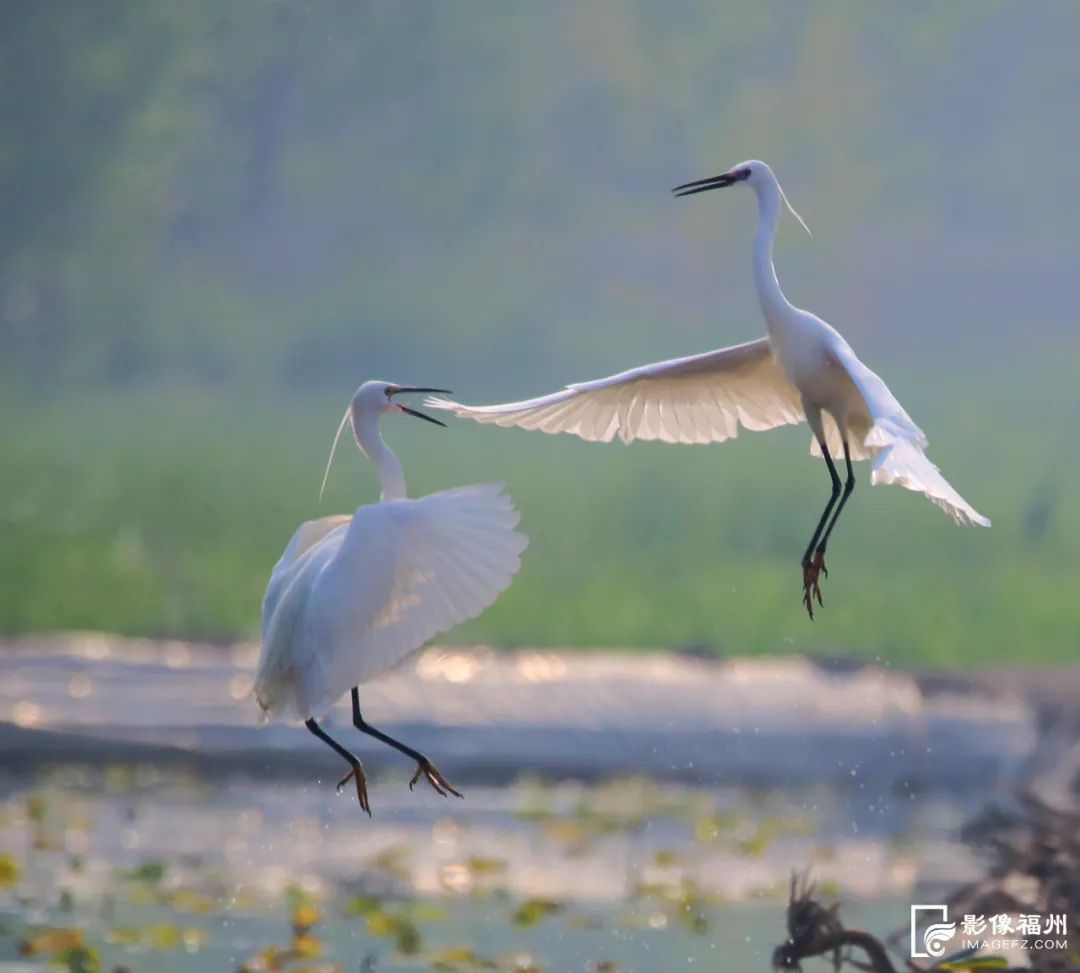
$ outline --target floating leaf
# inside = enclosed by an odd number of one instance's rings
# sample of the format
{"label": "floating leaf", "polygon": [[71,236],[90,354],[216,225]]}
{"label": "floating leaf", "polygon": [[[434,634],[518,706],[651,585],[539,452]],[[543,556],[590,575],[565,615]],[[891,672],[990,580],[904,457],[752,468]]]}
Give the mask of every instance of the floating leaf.
{"label": "floating leaf", "polygon": [[18,864],[12,854],[4,853],[0,855],[0,888],[13,888],[17,883],[20,876],[20,869]]}
{"label": "floating leaf", "polygon": [[718,895],[702,893],[693,881],[684,877],[680,881],[672,883],[655,882],[639,884],[635,890],[637,896],[656,900],[663,906],[673,919],[677,920],[693,933],[698,934],[704,933],[709,928],[709,921],[703,910],[707,906],[719,904],[723,899]]}
{"label": "floating leaf", "polygon": [[206,935],[204,931],[198,928],[190,927],[182,930],[181,937],[184,948],[189,952],[195,952],[206,943]]}
{"label": "floating leaf", "polygon": [[375,897],[367,895],[356,895],[349,899],[345,907],[345,915],[348,917],[365,916],[380,911],[381,907],[381,903],[379,899]]}
{"label": "floating leaf", "polygon": [[421,948],[421,937],[417,926],[409,918],[389,914],[384,912],[376,912],[368,915],[366,921],[366,927],[369,934],[376,937],[394,939],[398,952],[406,956],[415,955]]}
{"label": "floating leaf", "polygon": [[291,920],[293,925],[302,929],[313,927],[321,920],[322,916],[321,912],[315,905],[309,904],[302,904],[293,909]]}
{"label": "floating leaf", "polygon": [[422,943],[420,932],[416,925],[404,919],[395,939],[395,944],[398,952],[405,956],[415,955],[420,951]]}
{"label": "floating leaf", "polygon": [[205,942],[205,934],[202,930],[194,928],[181,929],[166,923],[158,923],[143,928],[131,927],[115,927],[109,930],[106,937],[108,942],[125,947],[144,946],[151,949],[170,950],[182,947],[192,953]]}
{"label": "floating leaf", "polygon": [[27,815],[31,822],[36,824],[40,824],[44,821],[47,811],[47,802],[43,795],[35,794],[29,794],[26,799],[26,805]]}
{"label": "floating leaf", "polygon": [[385,849],[368,859],[367,865],[372,869],[393,877],[405,880],[409,878],[409,870],[407,866],[407,861],[410,855],[410,848],[405,845],[396,845]]}
{"label": "floating leaf", "polygon": [[127,873],[126,877],[135,881],[150,884],[157,884],[162,881],[166,873],[166,864],[160,860],[146,860]]}
{"label": "floating leaf", "polygon": [[139,945],[142,939],[142,935],[141,930],[133,927],[114,927],[107,932],[106,937],[107,941],[113,944],[128,947]]}
{"label": "floating leaf", "polygon": [[426,956],[431,966],[432,973],[476,973],[476,971],[500,970],[499,964],[490,959],[476,954],[469,946],[457,946],[431,952]]}
{"label": "floating leaf", "polygon": [[430,956],[432,962],[439,962],[450,965],[475,965],[477,957],[475,953],[470,947],[464,946],[448,947]]}
{"label": "floating leaf", "polygon": [[817,883],[817,890],[820,897],[834,899],[839,897],[841,891],[839,883],[834,880],[822,880]]}
{"label": "floating leaf", "polygon": [[369,934],[376,937],[385,938],[393,936],[396,929],[396,924],[398,920],[395,917],[384,912],[379,911],[371,913],[367,916],[366,927]]}
{"label": "floating leaf", "polygon": [[252,963],[246,963],[241,968],[241,973],[254,973],[258,971],[262,973],[280,973],[292,957],[292,953],[275,946],[270,946],[264,948],[257,953]]}
{"label": "floating leaf", "polygon": [[563,904],[552,900],[537,898],[533,898],[522,903],[514,913],[511,920],[515,925],[521,928],[529,928],[536,925],[548,916],[560,912],[565,908]]}
{"label": "floating leaf", "polygon": [[776,818],[768,818],[757,823],[749,835],[737,837],[737,848],[749,857],[761,857],[781,834],[784,829],[782,822]]}
{"label": "floating leaf", "polygon": [[310,905],[317,905],[321,898],[311,891],[295,884],[289,886],[286,890],[286,903],[290,914],[294,914],[297,910]]}
{"label": "floating leaf", "polygon": [[96,951],[83,946],[79,946],[68,951],[60,958],[66,965],[68,973],[99,973],[101,966],[100,956]]}
{"label": "floating leaf", "polygon": [[323,943],[316,937],[307,933],[294,936],[292,942],[292,950],[298,956],[307,959],[318,958],[323,954],[324,950]]}
{"label": "floating leaf", "polygon": [[507,863],[504,859],[489,857],[474,856],[469,858],[466,863],[475,876],[490,876],[504,873],[507,869]]}
{"label": "floating leaf", "polygon": [[579,854],[586,850],[592,838],[589,828],[582,822],[563,818],[551,818],[542,822],[541,828],[545,836],[564,845],[564,849],[567,854]]}
{"label": "floating leaf", "polygon": [[157,889],[144,883],[138,883],[131,887],[129,898],[132,903],[142,905],[158,904],[160,901],[160,896]]}
{"label": "floating leaf", "polygon": [[129,792],[134,789],[136,782],[136,771],[134,767],[127,765],[111,765],[105,768],[103,783],[104,789],[108,794],[121,794]]}
{"label": "floating leaf", "polygon": [[24,937],[18,944],[19,954],[25,956],[33,956],[65,953],[84,946],[84,935],[82,930],[71,928],[51,928],[42,930]]}
{"label": "floating leaf", "polygon": [[166,923],[159,923],[148,926],[144,931],[143,940],[149,948],[159,950],[171,950],[179,948],[183,942],[180,930],[176,926]]}
{"label": "floating leaf", "polygon": [[82,930],[67,928],[53,928],[43,930],[26,937],[18,943],[18,953],[23,956],[49,956],[50,960],[63,966],[71,973],[100,973],[100,958],[97,951],[86,947]]}
{"label": "floating leaf", "polygon": [[649,898],[664,900],[672,898],[677,887],[667,882],[640,882],[634,887],[633,894],[638,897]]}
{"label": "floating leaf", "polygon": [[702,935],[709,931],[709,921],[705,915],[693,909],[683,909],[678,913],[678,917],[684,926],[691,932],[697,935]]}
{"label": "floating leaf", "polygon": [[565,921],[568,927],[576,931],[603,929],[604,925],[604,921],[599,916],[582,913],[573,913],[566,916]]}
{"label": "floating leaf", "polygon": [[449,918],[447,911],[443,906],[432,902],[417,902],[410,904],[409,914],[413,921],[418,923],[443,922]]}
{"label": "floating leaf", "polygon": [[719,840],[739,824],[744,818],[743,814],[729,810],[701,816],[694,823],[694,838],[701,843],[713,843]]}
{"label": "floating leaf", "polygon": [[168,900],[170,905],[177,911],[206,915],[214,913],[217,909],[217,903],[211,898],[188,888],[181,888],[172,893]]}
{"label": "floating leaf", "polygon": [[947,959],[940,962],[932,969],[946,971],[963,971],[963,973],[976,973],[976,971],[997,970],[1008,969],[1009,963],[1005,957],[993,955],[983,955],[957,959]]}
{"label": "floating leaf", "polygon": [[496,957],[496,967],[501,970],[506,969],[510,973],[543,973],[543,969],[538,965],[530,954],[525,953],[506,954]]}

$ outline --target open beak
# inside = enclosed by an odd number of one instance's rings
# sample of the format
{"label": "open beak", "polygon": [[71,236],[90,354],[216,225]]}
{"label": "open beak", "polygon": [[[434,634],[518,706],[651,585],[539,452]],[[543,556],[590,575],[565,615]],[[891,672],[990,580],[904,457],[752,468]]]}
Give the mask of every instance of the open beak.
{"label": "open beak", "polygon": [[[397,395],[403,393],[423,393],[452,394],[450,390],[422,387],[399,387],[388,396],[392,399]],[[446,428],[446,423],[434,418],[419,411],[395,402],[393,404],[402,412],[417,418],[422,419],[442,427]]]}
{"label": "open beak", "polygon": [[739,177],[730,171],[717,176],[684,184],[671,191],[678,197],[686,196],[714,189],[727,187],[739,181]]}

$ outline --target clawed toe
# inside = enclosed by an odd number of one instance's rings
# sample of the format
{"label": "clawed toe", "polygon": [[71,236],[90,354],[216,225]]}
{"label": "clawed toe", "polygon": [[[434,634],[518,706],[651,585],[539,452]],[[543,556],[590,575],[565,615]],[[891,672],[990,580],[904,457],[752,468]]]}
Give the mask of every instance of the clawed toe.
{"label": "clawed toe", "polygon": [[449,792],[460,798],[464,796],[450,785],[431,761],[422,761],[417,763],[417,769],[410,781],[409,785],[411,791],[422,775],[436,792],[445,798]]}
{"label": "clawed toe", "polygon": [[367,792],[366,777],[361,765],[357,763],[339,782],[336,789],[339,793],[351,779],[355,782],[358,801],[362,810],[371,816],[371,811]]}
{"label": "clawed toe", "polygon": [[820,586],[820,578],[829,576],[825,565],[824,552],[818,552],[811,560],[803,565],[804,577],[803,604],[807,611],[810,621],[814,619],[813,602],[816,598],[819,606],[824,606]]}

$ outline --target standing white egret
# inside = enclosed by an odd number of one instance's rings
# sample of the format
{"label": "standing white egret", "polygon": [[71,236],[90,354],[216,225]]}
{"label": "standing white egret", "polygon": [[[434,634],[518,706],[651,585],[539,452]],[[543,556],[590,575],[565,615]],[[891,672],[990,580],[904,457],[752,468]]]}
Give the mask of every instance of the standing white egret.
{"label": "standing white egret", "polygon": [[[831,495],[802,558],[804,604],[812,620],[814,597],[822,605],[819,576],[825,573],[826,546],[855,483],[851,460],[873,460],[872,484],[893,483],[924,494],[959,524],[990,525],[945,480],[936,466],[923,454],[928,440],[877,375],[862,363],[841,334],[815,315],[792,305],[780,289],[773,263],[773,242],[783,204],[799,221],[768,164],[755,160],[741,163],[721,175],[676,187],[679,197],[742,183],[754,190],[758,201],[758,224],[753,247],[753,274],[768,336],[747,343],[694,356],[650,364],[606,378],[568,386],[563,391],[530,400],[475,408],[443,399],[430,399],[425,403],[480,422],[575,434],[586,440],[608,442],[618,435],[625,443],[637,439],[682,443],[720,442],[737,435],[739,423],[753,431],[809,421],[813,434],[812,453],[823,455],[831,480]],[[847,469],[847,482],[842,484],[831,456],[842,448]]]}
{"label": "standing white egret", "polygon": [[371,814],[362,764],[350,751],[331,738],[317,721],[350,686],[355,727],[407,755],[418,763],[410,788],[423,776],[438,793],[460,795],[425,756],[366,723],[361,714],[357,686],[390,669],[437,634],[481,613],[509,586],[528,540],[515,530],[520,517],[500,483],[466,486],[408,500],[401,464],[379,434],[381,415],[396,411],[444,426],[443,422],[393,401],[401,393],[446,392],[369,380],[356,391],[335,435],[326,474],[345,426],[350,424],[359,448],[377,467],[381,484],[380,502],[358,508],[353,515],[326,516],[300,525],[273,570],[263,601],[262,649],[253,693],[265,715],[301,718],[310,732],[338,752],[352,767],[337,788],[354,779],[361,808]]}

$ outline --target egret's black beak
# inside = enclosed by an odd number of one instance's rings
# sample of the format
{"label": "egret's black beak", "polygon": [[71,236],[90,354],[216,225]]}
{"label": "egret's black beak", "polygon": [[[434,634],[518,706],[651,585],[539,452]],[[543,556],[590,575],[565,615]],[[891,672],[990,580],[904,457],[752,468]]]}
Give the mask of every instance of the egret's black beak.
{"label": "egret's black beak", "polygon": [[[450,390],[422,387],[399,387],[388,393],[388,399],[400,393],[422,393],[453,394]],[[404,413],[446,428],[446,423],[434,418],[419,411],[395,402],[396,407]]]}
{"label": "egret's black beak", "polygon": [[671,191],[677,196],[686,196],[714,189],[727,187],[749,176],[749,170],[744,175],[740,173],[729,172],[713,177],[681,185]]}

